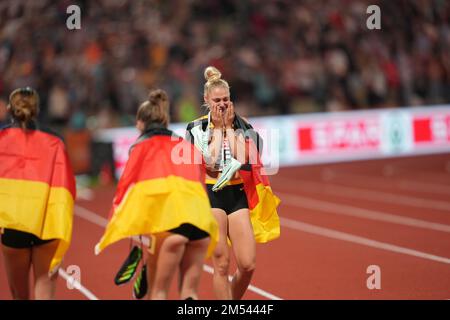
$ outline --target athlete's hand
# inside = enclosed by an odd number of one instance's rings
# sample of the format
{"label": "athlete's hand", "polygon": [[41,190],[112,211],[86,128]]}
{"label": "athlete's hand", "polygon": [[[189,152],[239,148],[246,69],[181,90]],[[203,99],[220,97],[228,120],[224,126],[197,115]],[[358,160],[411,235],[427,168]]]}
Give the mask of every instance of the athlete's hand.
{"label": "athlete's hand", "polygon": [[229,102],[224,114],[224,125],[226,129],[232,128],[232,125],[235,117],[234,106],[232,102],[231,101]]}
{"label": "athlete's hand", "polygon": [[210,110],[211,112],[211,120],[215,128],[223,128],[223,110],[222,112],[218,104],[213,104],[213,105]]}

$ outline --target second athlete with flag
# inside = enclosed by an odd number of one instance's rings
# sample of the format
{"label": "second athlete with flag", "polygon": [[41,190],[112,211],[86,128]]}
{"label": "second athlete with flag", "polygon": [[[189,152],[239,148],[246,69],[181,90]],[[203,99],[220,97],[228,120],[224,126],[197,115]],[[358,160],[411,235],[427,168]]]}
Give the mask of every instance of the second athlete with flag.
{"label": "second athlete with flag", "polygon": [[[111,219],[102,238],[95,248],[97,253],[118,240],[138,235],[152,235],[152,252],[149,256],[148,276],[151,299],[166,299],[172,278],[178,267],[180,268],[180,299],[198,299],[197,290],[204,260],[207,254],[212,252],[218,240],[218,225],[212,213],[208,198],[203,184],[205,173],[202,165],[197,163],[195,159],[203,159],[193,145],[181,138],[176,136],[167,128],[169,121],[168,111],[169,105],[167,94],[161,90],[154,90],[149,94],[149,99],[140,106],[137,115],[137,127],[140,131],[141,135],[131,149],[129,158],[115,194]],[[174,161],[173,156],[187,157],[174,151],[175,148],[189,153],[190,161]]]}

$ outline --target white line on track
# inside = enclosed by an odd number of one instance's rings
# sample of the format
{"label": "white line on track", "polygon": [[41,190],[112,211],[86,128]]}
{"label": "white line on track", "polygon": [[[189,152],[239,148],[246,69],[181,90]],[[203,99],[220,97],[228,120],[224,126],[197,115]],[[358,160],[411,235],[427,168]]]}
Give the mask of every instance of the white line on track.
{"label": "white line on track", "polygon": [[280,177],[276,180],[280,182],[296,182],[296,189],[302,189],[307,191],[316,190],[322,190],[326,193],[339,196],[372,201],[414,207],[446,211],[450,211],[450,202],[435,200],[403,195],[394,194],[380,191],[370,190],[359,187],[351,187],[334,184],[329,182],[323,183],[311,182],[313,181],[300,180],[284,177]]}
{"label": "white line on track", "polygon": [[59,276],[61,276],[65,281],[66,279],[66,283],[70,283],[73,285],[74,289],[76,289],[79,291],[86,297],[90,300],[99,300],[92,292],[82,285],[79,281],[75,279],[60,268],[59,271]]}
{"label": "white line on track", "polygon": [[85,208],[78,205],[75,205],[75,214],[80,217],[88,221],[101,227],[105,227],[108,223],[108,219],[105,218]]}
{"label": "white line on track", "polygon": [[430,184],[432,183],[419,182],[408,180],[401,180],[395,185],[397,185],[399,189],[403,189],[403,190],[419,192],[433,194],[441,194],[445,195],[450,196],[450,187],[442,185]]}
{"label": "white line on track", "polygon": [[438,256],[415,250],[395,245],[390,244],[351,234],[313,225],[295,220],[284,218],[280,218],[281,225],[293,229],[317,235],[334,239],[355,243],[366,246],[388,251],[402,254],[447,264],[450,264],[450,259],[445,257]]}
{"label": "white line on track", "polygon": [[[283,299],[279,297],[269,293],[252,285],[249,285],[249,290],[253,291],[254,292],[271,300],[283,300]],[[204,264],[203,269],[206,272],[212,274],[214,273],[214,269],[210,266],[206,264]],[[232,278],[231,276],[230,276],[229,277],[230,282]]]}
{"label": "white line on track", "polygon": [[430,178],[434,181],[437,181],[437,185],[438,184],[448,185],[448,182],[450,178],[450,176],[449,172],[435,172],[421,171],[423,172],[418,172],[418,177],[421,178],[426,178],[424,179]]}
{"label": "white line on track", "polygon": [[85,188],[79,187],[77,185],[77,199],[87,200],[89,201],[93,200],[94,196],[94,192],[90,189],[89,188]]}
{"label": "white line on track", "polygon": [[[106,218],[102,217],[90,210],[75,204],[75,214],[80,217],[88,221],[101,227],[105,227],[107,225],[108,221]],[[281,298],[274,295],[264,290],[249,284],[249,290],[255,292],[255,293],[272,300],[282,300]],[[203,268],[205,272],[213,273],[213,268],[205,264],[204,264]],[[144,245],[148,246],[149,239],[143,236]],[[134,241],[139,241],[139,237],[133,237]]]}
{"label": "white line on track", "polygon": [[421,192],[430,194],[437,194],[450,195],[450,186],[444,184],[428,182],[413,180],[405,178],[387,177],[377,177],[365,174],[358,174],[349,172],[345,172],[331,169],[328,168],[330,177],[334,178],[339,177],[346,179],[352,179],[361,180],[366,183],[370,181],[374,183],[383,185],[388,184],[397,188],[401,190]]}
{"label": "white line on track", "polygon": [[284,193],[277,192],[277,195],[281,198],[282,203],[299,208],[304,208],[335,214],[345,215],[360,218],[386,222],[396,224],[432,230],[450,233],[450,225],[437,223],[396,215],[386,213],[378,211],[360,208],[348,205],[341,204],[320,200]]}

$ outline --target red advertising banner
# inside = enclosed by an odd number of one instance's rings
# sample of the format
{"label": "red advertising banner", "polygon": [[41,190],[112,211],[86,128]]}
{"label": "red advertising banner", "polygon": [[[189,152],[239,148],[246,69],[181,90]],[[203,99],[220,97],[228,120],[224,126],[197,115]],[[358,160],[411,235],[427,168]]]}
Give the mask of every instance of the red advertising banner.
{"label": "red advertising banner", "polygon": [[378,118],[370,119],[353,118],[351,119],[344,119],[315,122],[300,124],[297,131],[298,139],[298,150],[302,153],[307,153],[311,154],[318,153],[348,153],[371,150],[378,150],[381,141],[380,130],[380,122]]}
{"label": "red advertising banner", "polygon": [[448,114],[442,113],[433,114],[425,115],[420,115],[414,116],[413,121],[414,141],[414,145],[417,147],[427,146],[446,145],[450,145],[450,110]]}

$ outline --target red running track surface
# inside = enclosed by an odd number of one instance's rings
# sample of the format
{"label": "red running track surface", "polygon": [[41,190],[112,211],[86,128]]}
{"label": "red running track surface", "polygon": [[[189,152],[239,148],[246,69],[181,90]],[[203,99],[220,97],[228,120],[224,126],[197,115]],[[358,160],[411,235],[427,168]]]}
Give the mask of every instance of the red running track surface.
{"label": "red running track surface", "polygon": [[[450,154],[285,168],[276,175],[270,177],[273,189],[282,201],[279,211],[281,222],[281,237],[270,243],[257,246],[257,268],[250,288],[245,295],[246,299],[450,299]],[[114,186],[92,189],[92,199],[77,199],[72,243],[63,264],[65,271],[71,264],[81,267],[81,284],[99,299],[132,299],[132,282],[119,287],[113,284],[114,275],[127,255],[129,247],[129,241],[122,241],[108,248],[98,256],[94,256],[94,247],[103,233],[103,225],[109,209],[114,191]],[[75,289],[68,289],[64,278],[58,278],[57,299],[87,299],[86,295]],[[200,299],[214,299],[212,288],[212,275],[208,272],[211,261],[206,261],[206,270],[201,278]],[[368,277],[367,268],[372,265],[379,266],[381,274],[381,289],[368,289],[367,284]],[[0,254],[0,299],[10,299],[2,258]],[[176,299],[176,279],[174,279],[169,298]]]}

